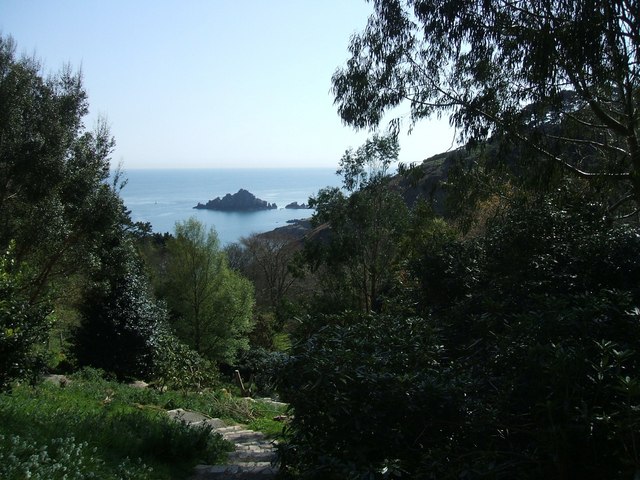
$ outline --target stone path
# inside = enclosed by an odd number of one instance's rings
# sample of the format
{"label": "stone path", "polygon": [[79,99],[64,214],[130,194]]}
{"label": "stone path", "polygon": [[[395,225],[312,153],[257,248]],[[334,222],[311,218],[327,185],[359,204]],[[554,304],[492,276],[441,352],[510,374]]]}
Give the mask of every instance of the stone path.
{"label": "stone path", "polygon": [[175,409],[167,412],[170,417],[176,420],[184,422],[190,425],[208,425],[212,427],[214,433],[219,433],[222,437],[235,445],[235,451],[228,454],[228,463],[223,465],[199,465],[195,467],[194,475],[190,480],[241,480],[260,479],[265,480],[274,479],[277,473],[277,468],[271,464],[276,459],[275,443],[269,440],[261,433],[245,429],[240,426],[227,426],[222,420],[208,417],[202,414],[181,409]]}

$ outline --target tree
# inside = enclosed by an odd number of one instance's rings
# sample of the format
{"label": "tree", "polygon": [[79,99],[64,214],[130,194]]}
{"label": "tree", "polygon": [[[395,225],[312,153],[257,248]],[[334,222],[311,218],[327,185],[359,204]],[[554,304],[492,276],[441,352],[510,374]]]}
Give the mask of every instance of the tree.
{"label": "tree", "polygon": [[173,316],[172,321],[178,336],[197,352],[205,357],[218,362],[232,362],[237,352],[248,347],[247,336],[252,326],[253,293],[251,285],[247,280],[229,268],[224,254],[220,249],[217,235],[214,229],[205,232],[204,226],[193,217],[176,225],[174,238],[169,240],[168,245],[167,283],[164,289],[164,293]]}
{"label": "tree", "polygon": [[382,293],[392,286],[399,249],[399,240],[406,226],[408,210],[401,196],[389,188],[387,172],[391,163],[397,159],[398,151],[397,138],[393,135],[383,136],[374,136],[356,150],[347,150],[341,159],[338,173],[342,175],[344,188],[352,193],[347,197],[339,188],[327,188],[320,191],[316,197],[310,199],[310,205],[317,208],[312,220],[315,225],[327,224],[331,231],[326,239],[321,239],[308,245],[307,254],[312,263],[328,266],[326,278],[330,282],[325,292],[333,296],[338,292],[344,301],[332,302],[335,307],[346,301],[346,306],[355,307],[367,312],[379,309]]}
{"label": "tree", "polygon": [[81,323],[75,332],[73,350],[76,358],[80,366],[92,366],[113,373],[120,379],[133,378],[150,378],[154,373],[154,364],[162,341],[167,335],[167,309],[155,299],[150,283],[145,274],[142,261],[133,247],[132,243],[125,238],[115,249],[119,260],[117,265],[109,265],[103,273],[101,281],[91,283],[85,294],[80,307]]}
{"label": "tree", "polygon": [[[387,111],[401,104],[409,104],[412,123],[433,115],[449,114],[452,125],[458,128],[462,140],[482,140],[493,134],[503,135],[528,147],[535,158],[549,160],[582,179],[614,181],[618,196],[610,200],[611,209],[621,208],[630,201],[640,206],[640,144],[638,102],[640,98],[640,14],[636,2],[617,0],[562,2],[556,0],[479,2],[475,0],[376,0],[365,31],[352,37],[349,48],[351,56],[346,65],[335,72],[332,81],[338,111],[346,123],[358,128],[377,126]],[[548,126],[562,124],[561,132]],[[623,212],[634,213],[636,209],[628,207]]]}
{"label": "tree", "polygon": [[296,242],[285,236],[275,234],[263,235],[254,234],[241,240],[241,244],[247,255],[247,264],[245,268],[253,280],[254,285],[260,289],[261,296],[266,300],[267,305],[275,311],[279,308],[287,293],[294,283],[295,279],[290,269],[290,264],[293,259],[294,254],[298,249]]}
{"label": "tree", "polygon": [[29,301],[25,288],[25,283],[29,278],[27,265],[16,263],[12,250],[10,249],[0,256],[0,392],[9,388],[11,381],[38,370],[39,364],[36,349],[46,341],[51,321],[50,316],[51,310],[48,302],[42,302],[35,304]]}
{"label": "tree", "polygon": [[[461,239],[434,222],[429,230],[419,225],[418,253],[408,263],[405,278],[416,277],[420,295],[402,288],[397,305],[403,310],[383,315],[343,313],[332,317],[315,315],[307,322],[324,325],[303,341],[294,343],[291,359],[284,368],[281,393],[297,414],[290,425],[290,448],[284,450],[283,466],[303,478],[386,478],[447,479],[632,478],[640,469],[639,437],[640,363],[639,283],[640,279],[640,238],[637,227],[607,221],[604,206],[575,199],[572,205],[563,198],[561,209],[555,193],[542,199],[522,201],[492,220],[481,236]],[[419,319],[411,310],[421,302]]]}
{"label": "tree", "polygon": [[0,37],[0,248],[5,249],[13,241],[16,262],[29,262],[31,273],[29,299],[34,302],[45,296],[53,279],[63,281],[74,273],[95,267],[95,251],[120,232],[117,226],[130,222],[115,187],[109,184],[109,159],[114,143],[105,122],[100,122],[95,132],[84,131],[83,120],[88,111],[87,97],[82,85],[82,76],[67,67],[46,79],[41,75],[39,62],[29,58],[16,58],[14,41],[10,38]]}
{"label": "tree", "polygon": [[[3,313],[4,357],[16,367],[13,371],[25,373],[34,365],[33,353],[48,335],[56,317],[55,310],[62,303],[75,306],[79,289],[72,288],[104,272],[107,263],[118,264],[114,248],[133,226],[118,194],[117,182],[109,183],[109,159],[114,143],[106,124],[102,120],[93,132],[86,131],[82,121],[88,111],[87,96],[82,84],[82,74],[67,67],[45,78],[36,59],[16,56],[14,41],[9,37],[0,36],[0,252],[11,252],[3,257],[1,302]],[[64,320],[58,308],[57,318]]]}

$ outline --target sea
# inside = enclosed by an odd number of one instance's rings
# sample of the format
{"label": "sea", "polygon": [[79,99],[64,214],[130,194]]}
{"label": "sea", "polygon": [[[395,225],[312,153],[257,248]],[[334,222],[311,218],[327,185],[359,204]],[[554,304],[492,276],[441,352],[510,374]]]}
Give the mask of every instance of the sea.
{"label": "sea", "polygon": [[[215,228],[222,246],[230,244],[254,233],[260,233],[284,226],[291,220],[309,218],[314,210],[303,209],[297,210],[283,208],[291,202],[305,203],[322,188],[340,186],[342,181],[332,168],[285,168],[279,169],[125,169],[122,176],[126,183],[120,194],[134,221],[149,222],[156,233],[173,232],[176,223],[194,216],[208,228]],[[270,203],[277,203],[278,209],[254,212],[224,212],[192,208],[198,204],[228,194],[234,194],[241,188]]]}

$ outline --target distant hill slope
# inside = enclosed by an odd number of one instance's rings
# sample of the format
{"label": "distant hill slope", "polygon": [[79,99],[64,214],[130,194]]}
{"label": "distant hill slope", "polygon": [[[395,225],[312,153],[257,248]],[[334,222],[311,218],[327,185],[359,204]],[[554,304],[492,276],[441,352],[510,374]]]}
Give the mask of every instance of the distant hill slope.
{"label": "distant hill slope", "polygon": [[[456,150],[435,155],[412,167],[407,175],[396,174],[390,179],[389,187],[399,192],[409,207],[413,207],[419,199],[423,199],[431,205],[436,213],[441,215],[445,214],[445,202],[446,192],[443,185],[446,180],[451,169],[460,162],[470,163],[472,156],[464,147]],[[287,238],[292,241],[300,241],[311,238],[318,240],[326,237],[329,231],[329,225],[323,225],[313,228],[309,219],[293,220],[285,226],[259,235],[266,238],[276,237]]]}
{"label": "distant hill slope", "polygon": [[466,163],[470,162],[470,156],[464,147],[455,150],[435,155],[412,167],[405,175],[397,174],[390,179],[390,187],[399,192],[403,197],[408,206],[412,208],[419,199],[423,199],[431,205],[437,214],[445,214],[445,200],[446,194],[444,185],[452,168],[461,161]]}

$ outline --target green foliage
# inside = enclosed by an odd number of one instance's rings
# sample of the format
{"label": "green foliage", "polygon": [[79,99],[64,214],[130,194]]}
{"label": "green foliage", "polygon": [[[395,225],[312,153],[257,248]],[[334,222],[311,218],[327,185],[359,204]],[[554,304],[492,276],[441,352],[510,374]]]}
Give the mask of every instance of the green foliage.
{"label": "green foliage", "polygon": [[423,451],[442,445],[448,433],[446,426],[463,415],[464,395],[459,376],[443,358],[437,330],[425,319],[345,314],[338,317],[320,318],[313,321],[327,325],[307,340],[295,345],[291,359],[282,378],[281,393],[284,400],[291,403],[295,414],[291,424],[290,440],[282,453],[286,470],[306,478],[342,479],[347,478],[394,478],[393,471],[413,471]]}
{"label": "green foliage", "polygon": [[[3,356],[14,371],[30,369],[31,348],[27,357],[27,345],[41,343],[46,334],[46,316],[58,305],[65,304],[55,314],[59,318],[80,303],[84,303],[84,314],[104,320],[120,307],[122,316],[127,307],[107,302],[107,295],[124,297],[123,288],[137,288],[134,279],[116,286],[112,281],[119,271],[123,279],[122,247],[133,227],[118,193],[118,179],[109,184],[109,159],[114,142],[105,123],[100,120],[94,132],[85,131],[83,120],[89,109],[81,75],[66,68],[55,74],[44,76],[36,59],[16,57],[13,39],[0,36],[0,188],[0,252],[11,251],[9,262],[16,262],[10,269],[3,258],[2,268],[3,296],[3,340],[12,351]],[[88,336],[88,345],[95,345],[101,339]],[[98,284],[84,289],[77,287],[85,282]],[[68,325],[63,317],[58,326],[62,329]],[[79,298],[88,291],[92,298]],[[20,350],[22,358],[11,358]],[[103,344],[96,352],[109,349]],[[112,311],[99,311],[102,306]],[[3,374],[2,385],[7,384]]]}
{"label": "green foliage", "polygon": [[214,386],[218,381],[218,372],[216,367],[209,361],[200,356],[197,352],[183,343],[171,332],[166,330],[161,332],[155,352],[154,359],[153,375],[154,381],[160,389],[167,388],[184,392],[191,391],[199,391]]}
{"label": "green foliage", "polygon": [[350,59],[332,76],[333,90],[339,113],[345,122],[357,128],[376,128],[387,112],[400,105],[409,103],[411,122],[434,116],[447,115],[463,140],[476,141],[503,134],[524,148],[517,157],[522,164],[531,159],[538,170],[546,161],[589,181],[615,183],[620,187],[612,204],[623,198],[640,200],[638,133],[639,43],[636,26],[640,23],[639,12],[634,3],[618,1],[562,2],[551,0],[494,3],[471,0],[382,0],[373,2],[373,11],[364,30],[351,38],[349,49]]}
{"label": "green foliage", "polygon": [[316,226],[327,224],[330,229],[326,237],[306,244],[306,256],[313,269],[325,266],[318,307],[324,311],[322,305],[331,306],[333,312],[345,309],[360,309],[367,312],[381,309],[383,297],[393,283],[400,252],[400,240],[407,226],[408,210],[401,196],[388,188],[387,168],[391,162],[396,160],[398,152],[397,139],[393,136],[375,137],[355,152],[348,151],[341,161],[341,170],[346,189],[360,188],[347,197],[339,188],[328,188],[320,190],[316,197],[310,199],[310,205],[316,209],[311,222]]}
{"label": "green foliage", "polygon": [[136,410],[145,409],[156,411],[180,408],[201,412],[213,418],[222,418],[235,423],[248,423],[260,417],[263,409],[261,403],[234,396],[225,388],[194,390],[176,390],[160,388],[136,388],[114,381],[112,376],[102,370],[89,367],[84,367],[70,377],[72,383],[59,392],[54,392],[55,396],[63,397],[80,408],[93,408],[93,402],[101,402],[106,399],[110,402],[117,401],[124,405],[133,406]]}
{"label": "green foliage", "polygon": [[356,191],[368,185],[376,182],[387,175],[390,164],[397,161],[399,153],[399,146],[396,135],[390,134],[381,136],[375,133],[371,138],[366,140],[364,144],[355,151],[348,149],[339,162],[339,168],[336,173],[343,177],[343,185],[346,190],[350,192]]}
{"label": "green foliage", "polygon": [[166,310],[154,298],[148,281],[134,252],[125,246],[121,251],[124,256],[121,260],[122,266],[107,274],[105,281],[96,285],[86,294],[81,310],[81,323],[75,334],[73,352],[80,366],[91,366],[105,370],[114,374],[119,378],[141,377],[148,378],[152,375],[156,353],[160,347],[160,335],[166,326],[167,316]]}
{"label": "green foliage", "polygon": [[[571,475],[599,477],[629,475],[639,464],[639,457],[627,447],[638,439],[628,425],[636,425],[640,418],[629,414],[640,399],[637,395],[621,396],[620,385],[634,384],[639,358],[640,332],[632,314],[639,299],[640,269],[636,260],[640,247],[636,229],[624,225],[612,226],[604,219],[604,209],[594,206],[558,209],[548,197],[539,202],[519,205],[489,227],[487,234],[475,244],[443,252],[439,259],[444,270],[436,270],[437,263],[432,263],[426,283],[443,281],[457,286],[446,293],[443,284],[437,289],[442,295],[429,297],[439,314],[445,343],[452,357],[464,359],[476,383],[474,393],[477,418],[468,430],[480,438],[496,432],[483,450],[466,458],[476,471],[518,471],[522,478]],[[610,376],[606,378],[598,374],[600,364],[611,365]]]}
{"label": "green foliage", "polygon": [[88,449],[88,444],[84,442],[77,443],[73,437],[53,439],[49,445],[29,442],[24,440],[19,436],[13,435],[6,436],[0,434],[0,475],[7,480],[19,480],[27,478],[39,480],[58,479],[98,479],[104,463],[100,459],[94,458],[95,450]]}
{"label": "green foliage", "polygon": [[[210,428],[191,428],[169,419],[158,406],[170,401],[176,402],[181,399],[176,396],[166,397],[158,391],[137,389],[104,380],[93,370],[74,377],[65,388],[44,384],[34,389],[18,386],[11,395],[0,395],[0,452],[4,459],[0,468],[4,478],[28,478],[21,474],[29,468],[33,478],[48,478],[163,479],[187,477],[195,464],[201,462],[216,462],[222,459],[230,447],[218,436],[211,435]],[[92,377],[90,381],[82,379]]]}
{"label": "green foliage", "polygon": [[0,392],[8,388],[13,379],[24,377],[35,372],[43,365],[36,349],[46,341],[50,326],[49,316],[50,312],[48,304],[44,302],[36,304],[30,301],[25,291],[28,287],[28,277],[24,265],[18,264],[15,259],[12,248],[0,256]]}
{"label": "green foliage", "polygon": [[246,424],[248,429],[264,433],[267,437],[282,440],[285,436],[285,430],[287,418],[287,407],[259,400],[255,402],[254,413],[254,418]]}
{"label": "green foliage", "polygon": [[194,217],[176,225],[175,237],[168,242],[169,255],[167,269],[167,282],[162,289],[172,315],[172,323],[179,338],[205,358],[218,362],[232,362],[238,351],[248,348],[247,335],[252,326],[253,291],[250,282],[228,267],[224,253],[220,250],[217,235],[213,229],[206,233],[203,226]]}
{"label": "green foliage", "polygon": [[36,60],[15,57],[15,46],[10,38],[0,38],[0,171],[0,249],[6,249],[10,242],[15,242],[15,257],[18,262],[27,262],[31,267],[28,297],[34,301],[47,295],[52,282],[64,283],[72,273],[89,272],[96,266],[96,252],[121,233],[118,226],[129,221],[122,203],[115,189],[107,183],[109,172],[109,157],[114,143],[105,124],[101,122],[94,133],[84,131],[82,120],[89,109],[80,74],[73,73],[67,68],[44,79]]}
{"label": "green foliage", "polygon": [[266,395],[270,395],[274,393],[277,379],[281,371],[290,356],[283,352],[265,350],[265,348],[257,347],[244,352],[240,356],[235,366],[239,369],[246,381],[247,387],[251,390],[253,394]]}
{"label": "green foliage", "polygon": [[[630,478],[640,470],[640,457],[637,452],[640,394],[640,324],[637,320],[640,297],[640,236],[636,227],[608,222],[605,207],[560,192],[531,201],[521,201],[489,223],[485,235],[461,241],[436,219],[417,225],[408,246],[414,252],[408,257],[405,288],[396,290],[398,315],[371,318],[348,315],[309,318],[311,337],[295,346],[283,377],[282,394],[295,411],[290,443],[283,453],[288,470],[312,478],[521,478]],[[411,310],[420,312],[422,319],[410,319]]]}

